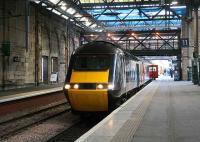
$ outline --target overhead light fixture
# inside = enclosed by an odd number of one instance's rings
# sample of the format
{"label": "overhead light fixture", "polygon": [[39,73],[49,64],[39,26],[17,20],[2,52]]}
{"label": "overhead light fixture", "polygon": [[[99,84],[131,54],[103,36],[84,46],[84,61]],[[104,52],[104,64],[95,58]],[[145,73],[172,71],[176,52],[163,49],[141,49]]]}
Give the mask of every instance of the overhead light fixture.
{"label": "overhead light fixture", "polygon": [[82,17],[82,15],[78,13],[77,13],[73,16],[77,18],[79,17]]}
{"label": "overhead light fixture", "polygon": [[179,3],[175,0],[171,2],[171,5],[177,5]]}
{"label": "overhead light fixture", "polygon": [[52,12],[58,15],[62,14],[58,11],[54,9],[53,8]]}
{"label": "overhead light fixture", "polygon": [[111,37],[111,34],[109,33],[106,35],[109,37]]}
{"label": "overhead light fixture", "polygon": [[91,24],[91,28],[93,28],[97,27],[97,24],[93,24],[92,26]]}
{"label": "overhead light fixture", "polygon": [[70,7],[69,10],[68,8],[66,12],[72,15],[76,12],[76,10]]}
{"label": "overhead light fixture", "polygon": [[49,0],[51,3],[56,4],[61,0]]}
{"label": "overhead light fixture", "polygon": [[84,17],[79,20],[81,21],[85,21],[85,22],[89,20],[85,17]]}
{"label": "overhead light fixture", "polygon": [[52,9],[53,8],[49,7],[45,9],[52,10]]}
{"label": "overhead light fixture", "polygon": [[40,0],[36,0],[32,1],[35,2],[37,4],[41,3],[40,2]]}
{"label": "overhead light fixture", "polygon": [[61,9],[65,11],[67,8],[67,4],[63,1],[59,4]]}
{"label": "overhead light fixture", "polygon": [[131,36],[135,36],[135,32],[134,34],[132,31]]}
{"label": "overhead light fixture", "polygon": [[64,15],[62,15],[63,18],[67,20],[70,18]]}
{"label": "overhead light fixture", "polygon": [[91,24],[91,22],[90,21],[86,21],[85,24],[86,26],[90,26]]}
{"label": "overhead light fixture", "polygon": [[50,7],[45,8],[48,10],[52,10],[52,8]]}
{"label": "overhead light fixture", "polygon": [[44,3],[42,3],[43,8],[44,6],[48,6]]}

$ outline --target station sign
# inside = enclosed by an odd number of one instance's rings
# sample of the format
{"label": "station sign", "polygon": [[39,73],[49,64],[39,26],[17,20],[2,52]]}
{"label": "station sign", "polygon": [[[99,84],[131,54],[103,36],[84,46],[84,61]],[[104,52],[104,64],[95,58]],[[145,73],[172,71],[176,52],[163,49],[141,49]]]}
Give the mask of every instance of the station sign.
{"label": "station sign", "polygon": [[182,38],[180,39],[181,43],[181,47],[184,48],[188,48],[189,46],[189,39],[187,38]]}

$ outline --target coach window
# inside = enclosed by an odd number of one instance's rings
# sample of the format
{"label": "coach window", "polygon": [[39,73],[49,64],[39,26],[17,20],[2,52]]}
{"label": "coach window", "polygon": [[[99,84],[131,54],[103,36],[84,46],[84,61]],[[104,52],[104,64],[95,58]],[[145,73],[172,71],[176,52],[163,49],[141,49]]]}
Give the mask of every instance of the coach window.
{"label": "coach window", "polygon": [[52,57],[51,62],[51,73],[57,73],[58,71],[58,58],[56,57]]}

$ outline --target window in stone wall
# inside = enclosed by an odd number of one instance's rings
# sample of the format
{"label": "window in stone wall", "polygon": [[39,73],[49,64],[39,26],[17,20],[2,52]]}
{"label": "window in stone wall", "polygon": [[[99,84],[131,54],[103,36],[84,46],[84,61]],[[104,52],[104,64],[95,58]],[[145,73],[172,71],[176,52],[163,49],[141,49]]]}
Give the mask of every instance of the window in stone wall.
{"label": "window in stone wall", "polygon": [[44,83],[48,83],[48,57],[46,56],[42,56],[42,82]]}
{"label": "window in stone wall", "polygon": [[51,73],[57,73],[58,71],[58,58],[56,57],[52,57],[51,62]]}

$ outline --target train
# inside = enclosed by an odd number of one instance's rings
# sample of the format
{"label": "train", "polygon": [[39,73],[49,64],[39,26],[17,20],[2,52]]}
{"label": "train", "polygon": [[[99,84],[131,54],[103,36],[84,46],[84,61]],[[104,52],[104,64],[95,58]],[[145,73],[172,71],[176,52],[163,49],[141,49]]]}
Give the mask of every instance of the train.
{"label": "train", "polygon": [[149,67],[149,76],[150,78],[156,80],[154,79],[158,78],[158,65],[152,64],[147,66]]}
{"label": "train", "polygon": [[71,56],[68,70],[64,86],[64,92],[67,99],[71,106],[72,112],[76,113],[85,112],[103,112],[112,111],[128,99],[128,94],[133,90],[140,87],[149,80],[148,71],[148,64],[136,57],[125,51],[118,45],[110,42],[102,41],[93,41],[82,46],[78,48]]}

